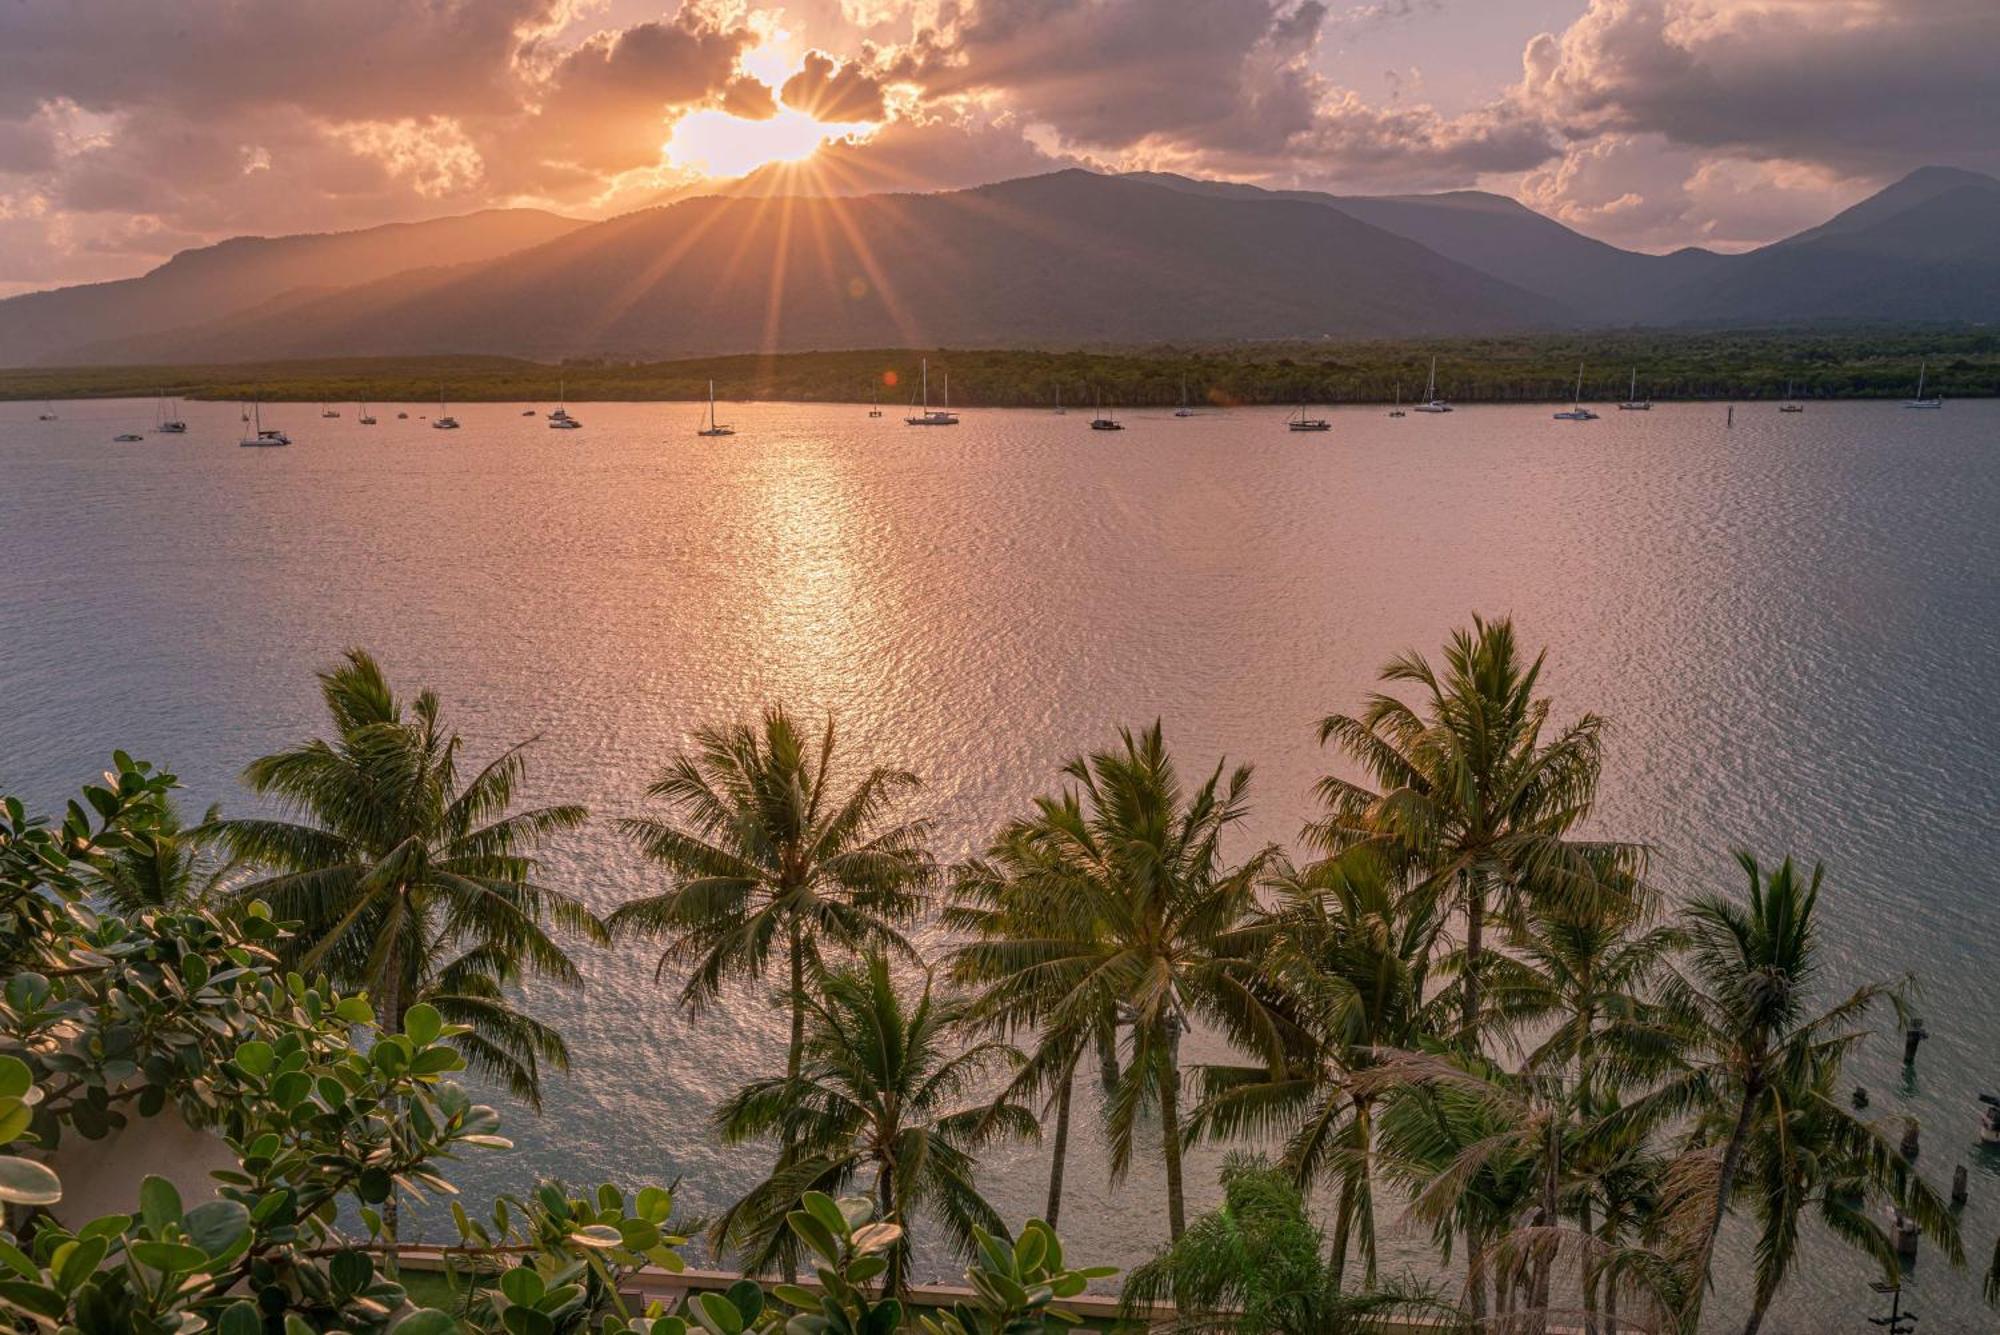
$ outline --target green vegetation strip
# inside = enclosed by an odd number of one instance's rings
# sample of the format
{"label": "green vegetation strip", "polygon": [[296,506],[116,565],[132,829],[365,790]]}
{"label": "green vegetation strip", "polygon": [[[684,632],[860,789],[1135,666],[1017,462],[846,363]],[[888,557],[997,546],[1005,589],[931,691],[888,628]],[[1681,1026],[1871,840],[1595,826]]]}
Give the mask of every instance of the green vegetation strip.
{"label": "green vegetation strip", "polygon": [[19,368],[0,371],[0,399],[179,396],[184,398],[394,402],[434,400],[442,383],[452,401],[553,401],[564,389],[571,401],[674,401],[706,398],[709,380],[729,399],[902,404],[914,396],[922,359],[931,362],[934,397],[949,374],[952,403],[966,408],[1049,405],[1060,387],[1064,401],[1082,408],[1098,397],[1120,406],[1174,405],[1185,391],[1197,404],[1258,404],[1412,401],[1421,395],[1435,356],[1439,393],[1456,402],[1566,401],[1584,363],[1584,398],[1598,402],[1624,399],[1636,370],[1638,395],[1655,399],[1781,399],[1789,385],[1800,398],[1901,398],[1914,392],[1920,362],[1928,361],[1927,390],[1950,397],[2000,396],[2000,329],[1952,327],[1822,331],[1620,332],[1445,340],[1245,344],[1076,351],[903,349],[728,356],[666,362],[587,360],[554,365],[503,357],[364,358],[215,365]]}

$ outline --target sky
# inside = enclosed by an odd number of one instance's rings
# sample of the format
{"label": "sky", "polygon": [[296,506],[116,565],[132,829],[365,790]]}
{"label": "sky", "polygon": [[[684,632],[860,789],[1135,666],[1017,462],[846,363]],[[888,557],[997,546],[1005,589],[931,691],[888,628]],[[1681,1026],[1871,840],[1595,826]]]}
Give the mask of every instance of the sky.
{"label": "sky", "polygon": [[1585,233],[1628,248],[1744,250],[1814,224],[1921,164],[2000,170],[2000,0],[790,0],[0,0],[0,294],[143,273],[176,251],[233,235],[338,230],[506,205],[599,218],[667,201],[778,162],[757,180],[820,191],[954,188],[1070,166],[1153,170],[1353,194],[1481,188],[1509,195]]}

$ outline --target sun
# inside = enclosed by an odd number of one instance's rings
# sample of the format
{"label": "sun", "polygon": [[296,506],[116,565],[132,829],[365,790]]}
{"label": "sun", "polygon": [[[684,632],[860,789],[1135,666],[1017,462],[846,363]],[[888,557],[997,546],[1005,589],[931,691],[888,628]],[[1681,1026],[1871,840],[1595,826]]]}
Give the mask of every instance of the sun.
{"label": "sun", "polygon": [[832,127],[790,107],[781,107],[774,117],[755,121],[710,108],[692,112],[678,120],[665,146],[668,161],[713,177],[737,177],[774,163],[795,161],[809,157],[827,139],[854,127]]}

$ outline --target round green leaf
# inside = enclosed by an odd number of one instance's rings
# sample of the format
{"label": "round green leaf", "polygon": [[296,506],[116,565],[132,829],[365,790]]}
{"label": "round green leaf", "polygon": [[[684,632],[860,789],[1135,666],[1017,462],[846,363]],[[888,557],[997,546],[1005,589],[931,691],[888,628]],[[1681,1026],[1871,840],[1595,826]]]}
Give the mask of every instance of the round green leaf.
{"label": "round green leaf", "polygon": [[53,1205],[62,1199],[62,1187],[57,1175],[45,1166],[17,1156],[0,1155],[0,1202],[37,1206]]}
{"label": "round green leaf", "polygon": [[546,1291],[546,1285],[539,1273],[530,1267],[522,1266],[503,1272],[500,1276],[500,1288],[510,1303],[521,1306],[533,1306],[541,1299]]}
{"label": "round green leaf", "polygon": [[461,1327],[457,1320],[447,1313],[431,1308],[423,1308],[408,1314],[391,1328],[394,1335],[461,1335]]}
{"label": "round green leaf", "polygon": [[403,1033],[421,1048],[435,1041],[441,1032],[443,1024],[442,1017],[436,1009],[427,1003],[419,1003],[409,1009],[404,1018]]}

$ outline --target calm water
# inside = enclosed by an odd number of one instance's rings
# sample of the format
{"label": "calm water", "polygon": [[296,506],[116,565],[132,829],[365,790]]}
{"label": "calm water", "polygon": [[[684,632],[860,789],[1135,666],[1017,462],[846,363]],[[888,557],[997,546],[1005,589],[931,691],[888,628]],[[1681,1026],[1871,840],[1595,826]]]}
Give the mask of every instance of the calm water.
{"label": "calm water", "polygon": [[[858,408],[743,404],[734,441],[696,441],[694,405],[584,405],[585,431],[555,434],[511,405],[467,405],[455,434],[392,417],[372,430],[292,404],[266,414],[299,438],[291,450],[242,451],[232,406],[188,404],[189,436],[111,443],[150,420],[150,404],[71,403],[48,425],[25,403],[0,408],[0,775],[38,800],[61,798],[117,745],[176,767],[195,802],[244,803],[233,777],[250,758],[321,728],[312,673],[348,645],[370,646],[404,686],[434,685],[479,754],[534,733],[534,797],[584,800],[605,818],[639,810],[643,786],[697,725],[745,716],[772,699],[840,717],[854,757],[915,767],[952,857],[1043,788],[1064,756],[1159,715],[1190,769],[1221,754],[1256,762],[1254,839],[1290,840],[1308,813],[1319,716],[1355,706],[1391,653],[1435,646],[1472,611],[1515,614],[1529,642],[1550,645],[1549,683],[1564,710],[1597,709],[1615,722],[1600,827],[1655,842],[1670,887],[1734,886],[1731,846],[1826,860],[1832,983],[1917,969],[1932,1033],[1913,1090],[1900,1087],[1893,1034],[1871,1043],[1857,1070],[1880,1112],[1924,1119],[1923,1166],[1941,1187],[1961,1160],[1975,1168],[1966,1248],[1980,1262],[2000,1230],[2000,1163],[1977,1156],[1974,1092],[2000,1086],[1993,883],[2000,844],[2000,403],[1954,403],[1941,414],[1854,403],[1782,417],[1769,407],[1672,406],[1583,424],[1551,422],[1547,408],[1479,408],[1436,419],[1340,410],[1329,436],[1287,435],[1279,411],[1132,415],[1120,436],[1088,433],[1083,415],[972,412],[958,431],[914,431]],[[690,1206],[717,1208],[761,1166],[756,1150],[720,1154],[707,1139],[706,1110],[725,1091],[781,1061],[784,1021],[760,991],[700,1025],[675,1015],[642,947],[585,958],[589,989],[540,1002],[572,1040],[578,1071],[551,1084],[548,1117],[509,1116],[520,1151],[462,1174],[472,1199],[541,1171],[588,1180],[683,1180]],[[1131,1264],[1164,1235],[1164,1208],[1149,1163],[1111,1191],[1094,1132],[1077,1136],[1063,1229],[1078,1257]],[[1845,1259],[1801,1274],[1769,1329],[1860,1329],[1864,1268]],[[560,850],[549,876],[606,909],[648,886],[602,825]],[[1973,1276],[1951,1276],[1927,1244],[1912,1301],[1930,1331],[1988,1325]],[[988,1160],[985,1185],[1010,1218],[1040,1208],[1045,1159],[1026,1148]],[[1201,1154],[1188,1179],[1209,1200],[1217,1155]],[[1390,1249],[1422,1265],[1426,1246],[1406,1233]]]}

